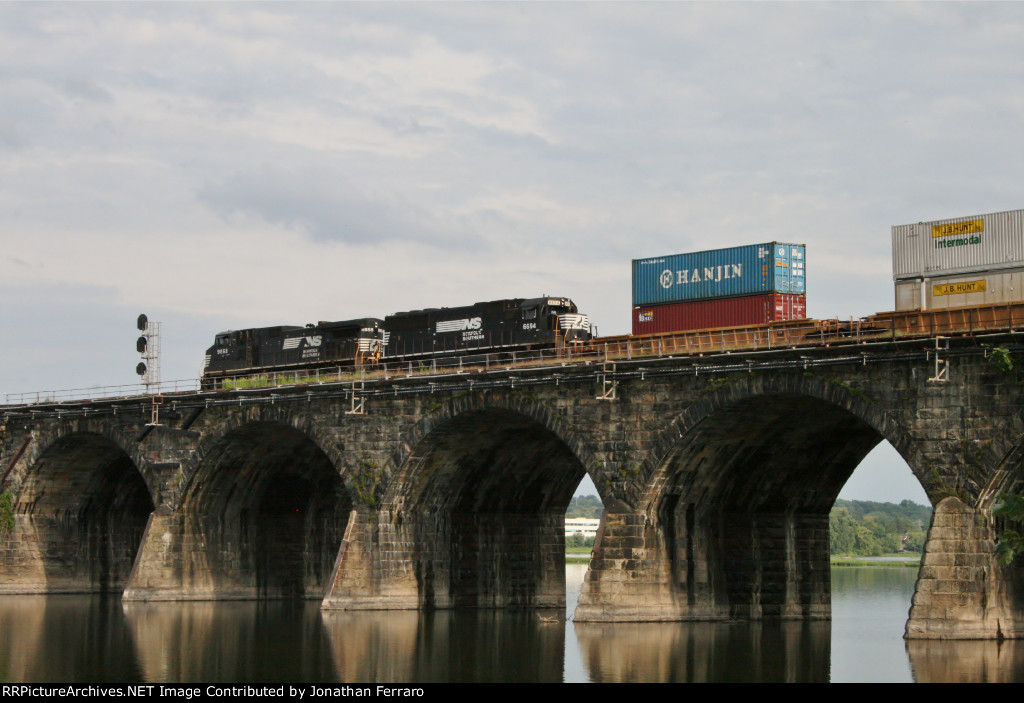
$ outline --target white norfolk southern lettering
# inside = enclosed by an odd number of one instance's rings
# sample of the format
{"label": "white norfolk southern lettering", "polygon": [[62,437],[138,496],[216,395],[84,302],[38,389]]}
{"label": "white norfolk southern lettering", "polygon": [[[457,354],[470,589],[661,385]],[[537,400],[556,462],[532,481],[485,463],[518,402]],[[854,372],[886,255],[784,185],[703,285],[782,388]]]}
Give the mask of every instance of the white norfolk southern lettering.
{"label": "white norfolk southern lettering", "polygon": [[316,336],[298,337],[286,339],[283,341],[282,350],[289,350],[299,348],[299,347],[304,339],[307,347],[319,347],[322,342],[322,336]]}
{"label": "white norfolk southern lettering", "polygon": [[436,324],[436,333],[455,332],[470,330],[479,330],[482,326],[482,318],[476,317],[474,318],[453,320],[447,321],[438,321]]}
{"label": "white norfolk southern lettering", "polygon": [[559,316],[559,324],[561,329],[589,329],[589,319],[587,315],[583,314],[577,314],[565,313]]}

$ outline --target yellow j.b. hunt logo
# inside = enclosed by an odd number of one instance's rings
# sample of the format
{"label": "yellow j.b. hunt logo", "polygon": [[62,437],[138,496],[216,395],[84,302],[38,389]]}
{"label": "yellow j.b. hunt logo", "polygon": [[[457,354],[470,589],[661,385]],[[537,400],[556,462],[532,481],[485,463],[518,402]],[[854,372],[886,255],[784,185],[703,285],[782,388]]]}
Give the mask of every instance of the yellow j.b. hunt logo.
{"label": "yellow j.b. hunt logo", "polygon": [[969,221],[932,226],[932,238],[961,235],[984,232],[984,220],[973,220]]}
{"label": "yellow j.b. hunt logo", "polygon": [[933,286],[933,295],[937,296],[984,292],[986,291],[986,280],[981,280],[944,284],[938,284]]}

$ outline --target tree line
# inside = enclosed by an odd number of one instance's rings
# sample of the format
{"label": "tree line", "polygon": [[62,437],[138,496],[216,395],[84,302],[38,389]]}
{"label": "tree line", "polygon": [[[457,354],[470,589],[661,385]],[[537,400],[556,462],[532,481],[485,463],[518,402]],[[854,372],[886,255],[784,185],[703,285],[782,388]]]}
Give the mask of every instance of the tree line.
{"label": "tree line", "polygon": [[834,555],[871,556],[901,552],[922,552],[931,518],[932,508],[903,499],[899,504],[862,501],[837,500],[830,513],[830,553]]}
{"label": "tree line", "polygon": [[[868,501],[837,500],[830,513],[830,551],[831,555],[872,556],[902,552],[922,552],[933,508],[905,499],[898,504]],[[592,495],[574,496],[567,509],[565,518],[600,518],[603,508],[599,497]]]}

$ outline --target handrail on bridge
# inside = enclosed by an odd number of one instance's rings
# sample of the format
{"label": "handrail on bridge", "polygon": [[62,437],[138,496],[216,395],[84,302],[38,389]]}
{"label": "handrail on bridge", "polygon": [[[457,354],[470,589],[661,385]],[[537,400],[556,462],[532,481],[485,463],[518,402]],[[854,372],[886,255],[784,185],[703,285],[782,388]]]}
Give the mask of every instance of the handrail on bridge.
{"label": "handrail on bridge", "polygon": [[736,327],[675,332],[641,336],[626,335],[598,338],[586,343],[536,350],[511,350],[479,354],[468,348],[464,357],[431,357],[387,363],[262,371],[219,376],[212,380],[189,379],[164,382],[155,387],[137,384],[4,394],[4,405],[43,405],[203,391],[260,389],[289,386],[361,382],[369,380],[477,373],[495,370],[531,369],[552,365],[584,364],[644,358],[660,358],[770,350],[808,346],[824,346],[991,331],[1014,331],[1024,318],[1024,302],[996,305],[926,311],[917,310],[882,313],[859,319],[807,319]]}

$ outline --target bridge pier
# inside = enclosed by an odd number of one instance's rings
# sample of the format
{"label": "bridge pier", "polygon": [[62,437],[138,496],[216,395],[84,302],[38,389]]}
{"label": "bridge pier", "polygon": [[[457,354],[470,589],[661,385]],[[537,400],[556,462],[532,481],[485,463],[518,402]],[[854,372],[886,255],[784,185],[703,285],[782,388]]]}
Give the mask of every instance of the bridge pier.
{"label": "bridge pier", "polygon": [[322,606],[323,610],[413,610],[420,607],[420,597],[416,579],[409,560],[403,557],[407,551],[400,536],[401,531],[385,514],[369,508],[362,507],[351,512],[346,530]]}
{"label": "bridge pier", "polygon": [[[26,516],[15,516],[14,526],[0,534],[0,594],[42,594],[59,592],[47,577],[44,561],[44,552],[38,546],[44,541],[40,536],[32,519]],[[79,590],[84,590],[80,584]]]}
{"label": "bridge pier", "polygon": [[936,506],[928,536],[905,634],[906,639],[1024,639],[1024,610],[1019,567],[1001,567],[994,556],[997,533],[991,517],[953,497],[946,497]]}
{"label": "bridge pier", "polygon": [[391,518],[388,512],[354,511],[337,562],[336,571],[322,607],[327,610],[426,609],[525,607],[534,608],[565,608],[564,511],[542,516],[488,513],[437,517],[428,515]]}
{"label": "bridge pier", "polygon": [[656,524],[642,513],[606,513],[600,543],[596,546],[574,619],[581,621],[677,621],[791,619],[828,619],[831,614],[827,516],[768,513],[714,513],[683,506],[681,520]]}
{"label": "bridge pier", "polygon": [[149,517],[132,571],[122,597],[127,601],[187,600],[182,584],[182,554],[183,530],[180,517],[167,506],[159,506]]}
{"label": "bridge pier", "polygon": [[[646,516],[642,513],[610,512],[606,510],[602,518],[602,523],[573,620],[580,622],[651,621],[683,619],[680,600],[673,586],[671,568],[664,549],[664,545],[648,524]],[[705,619],[714,619],[715,615],[710,611]]]}

